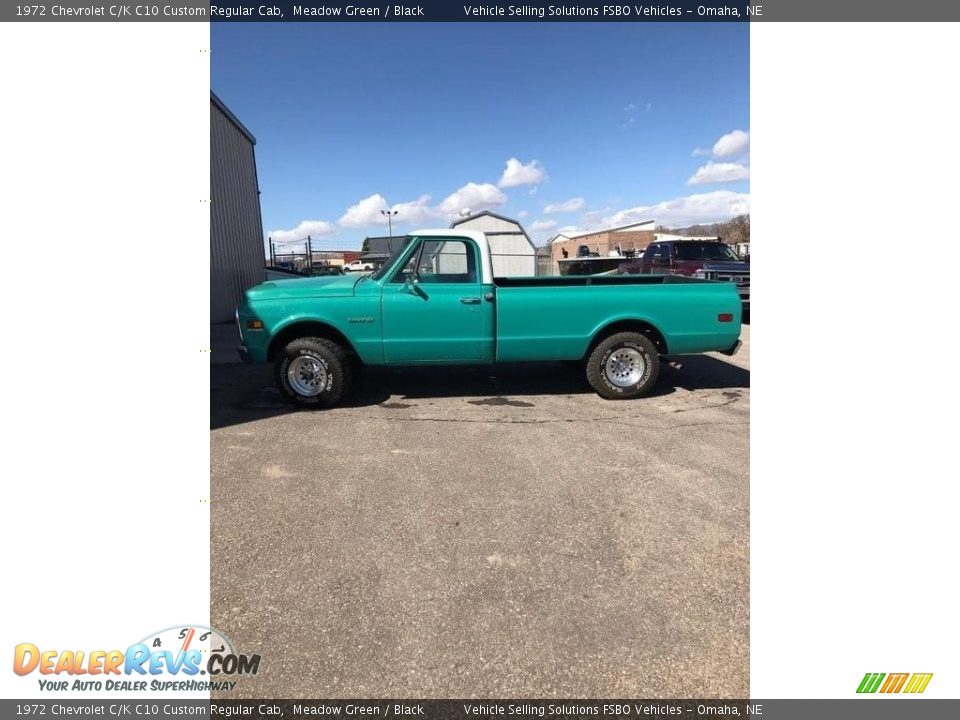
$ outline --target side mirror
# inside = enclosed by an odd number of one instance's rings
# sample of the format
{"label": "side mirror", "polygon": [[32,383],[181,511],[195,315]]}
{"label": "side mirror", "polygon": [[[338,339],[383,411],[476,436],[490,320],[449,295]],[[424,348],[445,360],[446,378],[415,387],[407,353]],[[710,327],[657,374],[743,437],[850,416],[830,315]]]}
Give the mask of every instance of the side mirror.
{"label": "side mirror", "polygon": [[425,293],[420,286],[420,280],[418,275],[414,272],[408,275],[405,281],[405,290],[410,293],[418,296],[425,297]]}

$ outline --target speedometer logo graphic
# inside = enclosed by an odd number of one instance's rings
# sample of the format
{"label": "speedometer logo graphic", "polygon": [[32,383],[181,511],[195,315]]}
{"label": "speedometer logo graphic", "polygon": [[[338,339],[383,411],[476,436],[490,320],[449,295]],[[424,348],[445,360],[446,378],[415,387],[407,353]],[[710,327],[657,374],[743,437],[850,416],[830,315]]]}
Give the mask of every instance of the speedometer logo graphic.
{"label": "speedometer logo graphic", "polygon": [[166,668],[176,673],[182,668],[187,674],[212,675],[254,675],[259,671],[260,656],[237,653],[233,644],[226,635],[213,628],[201,625],[183,625],[169,627],[151,634],[141,640],[138,646],[147,648],[151,658],[164,656]]}
{"label": "speedometer logo graphic", "polygon": [[218,674],[215,667],[211,668],[211,660],[216,655],[221,661],[213,664],[222,670],[222,660],[230,656],[237,657],[232,643],[225,635],[210,627],[199,625],[188,625],[184,626],[173,626],[151,634],[139,641],[149,647],[151,652],[164,651],[171,652],[174,657],[179,656],[185,657],[191,650],[200,652],[201,661],[197,664],[201,667],[200,674]]}

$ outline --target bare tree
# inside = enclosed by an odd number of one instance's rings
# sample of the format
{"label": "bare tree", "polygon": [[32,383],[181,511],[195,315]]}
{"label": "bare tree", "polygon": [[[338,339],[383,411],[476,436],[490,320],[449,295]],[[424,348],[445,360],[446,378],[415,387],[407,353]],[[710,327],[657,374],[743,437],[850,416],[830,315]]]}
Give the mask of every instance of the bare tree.
{"label": "bare tree", "polygon": [[750,243],[750,219],[749,215],[742,215],[734,218],[725,224],[725,235],[724,240],[728,243],[733,244],[746,243]]}
{"label": "bare tree", "polygon": [[678,234],[692,236],[715,236],[720,238],[727,244],[750,243],[750,215],[740,215],[726,222],[707,224],[700,224],[664,231]]}

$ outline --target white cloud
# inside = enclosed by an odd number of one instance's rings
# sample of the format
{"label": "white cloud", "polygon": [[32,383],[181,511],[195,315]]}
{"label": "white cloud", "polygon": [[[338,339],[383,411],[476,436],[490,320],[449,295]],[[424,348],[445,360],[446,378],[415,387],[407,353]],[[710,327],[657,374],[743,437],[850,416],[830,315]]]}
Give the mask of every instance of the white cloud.
{"label": "white cloud", "polygon": [[431,197],[425,194],[414,200],[389,205],[385,197],[378,193],[368,196],[349,207],[338,222],[343,228],[360,229],[378,226],[387,226],[388,221],[382,210],[396,211],[396,215],[392,216],[392,223],[394,227],[409,225],[427,225],[458,217],[461,210],[468,207],[472,212],[496,209],[507,202],[507,196],[495,186],[488,183],[479,184],[470,182],[458,189],[437,205],[430,205]]}
{"label": "white cloud", "polygon": [[531,232],[540,234],[548,232],[556,228],[559,224],[554,220],[541,219],[536,221],[530,226]]}
{"label": "white cloud", "polygon": [[387,200],[379,192],[361,200],[353,206],[349,207],[345,213],[339,220],[340,225],[350,228],[362,228],[380,224],[386,224],[387,219],[379,212],[388,208]]}
{"label": "white cloud", "polygon": [[582,197],[575,197],[559,203],[552,203],[545,206],[543,212],[546,214],[574,212],[584,208],[585,202]]}
{"label": "white cloud", "polygon": [[507,160],[506,165],[500,180],[498,186],[502,188],[513,187],[523,185],[535,185],[543,181],[547,174],[542,166],[537,160],[533,160],[529,163],[525,165],[519,160],[515,158],[511,158]]}
{"label": "white cloud", "polygon": [[749,133],[739,130],[733,130],[733,131],[720,137],[714,145],[712,151],[714,156],[719,157],[729,157],[744,154],[749,150]]}
{"label": "white cloud", "polygon": [[710,149],[696,148],[692,151],[692,156],[697,157],[711,155],[718,158],[724,158],[745,155],[749,150],[749,133],[741,130],[734,130],[719,138]]}
{"label": "white cloud", "polygon": [[730,182],[749,179],[749,168],[739,163],[709,162],[697,170],[694,176],[688,179],[688,185],[697,185]]}
{"label": "white cloud", "polygon": [[470,182],[445,198],[436,208],[437,216],[445,218],[457,217],[462,209],[468,208],[472,213],[499,208],[507,202],[507,196],[495,186],[489,183],[478,184]]}
{"label": "white cloud", "polygon": [[609,217],[604,225],[611,227],[616,227],[646,220],[655,220],[658,225],[671,226],[679,226],[722,221],[750,212],[750,194],[721,190],[711,192],[680,197],[646,206],[639,206],[622,210]]}
{"label": "white cloud", "polygon": [[268,237],[272,238],[275,243],[285,243],[305,240],[307,236],[318,237],[336,234],[338,230],[335,224],[326,221],[318,220],[305,220],[300,223],[294,228],[287,230],[280,229],[272,230],[268,233]]}
{"label": "white cloud", "polygon": [[376,193],[349,207],[338,223],[344,227],[358,229],[388,224],[387,217],[381,214],[381,210],[398,211],[393,218],[393,225],[410,224],[422,224],[435,217],[436,213],[435,209],[430,207],[430,195],[422,195],[416,200],[389,205],[382,195]]}
{"label": "white cloud", "polygon": [[423,225],[435,217],[436,212],[429,204],[431,197],[425,194],[415,200],[396,204],[389,209],[398,213],[393,220],[394,225],[401,224],[408,224]]}
{"label": "white cloud", "polygon": [[518,219],[522,219],[526,218],[529,214],[530,213],[526,210],[522,210],[518,212],[517,211],[516,216]]}

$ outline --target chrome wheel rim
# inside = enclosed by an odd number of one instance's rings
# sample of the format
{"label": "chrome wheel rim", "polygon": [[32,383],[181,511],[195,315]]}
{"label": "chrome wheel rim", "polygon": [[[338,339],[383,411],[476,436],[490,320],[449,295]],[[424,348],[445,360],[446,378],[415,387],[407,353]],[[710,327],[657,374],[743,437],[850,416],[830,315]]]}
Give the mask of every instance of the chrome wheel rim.
{"label": "chrome wheel rim", "polygon": [[325,366],[319,359],[306,355],[301,355],[291,361],[287,371],[287,379],[290,386],[297,394],[306,397],[312,397],[318,395],[327,387],[328,374]]}
{"label": "chrome wheel rim", "polygon": [[646,370],[646,362],[643,354],[634,348],[626,347],[615,350],[606,361],[604,371],[607,379],[613,386],[624,388],[637,384],[642,378]]}

